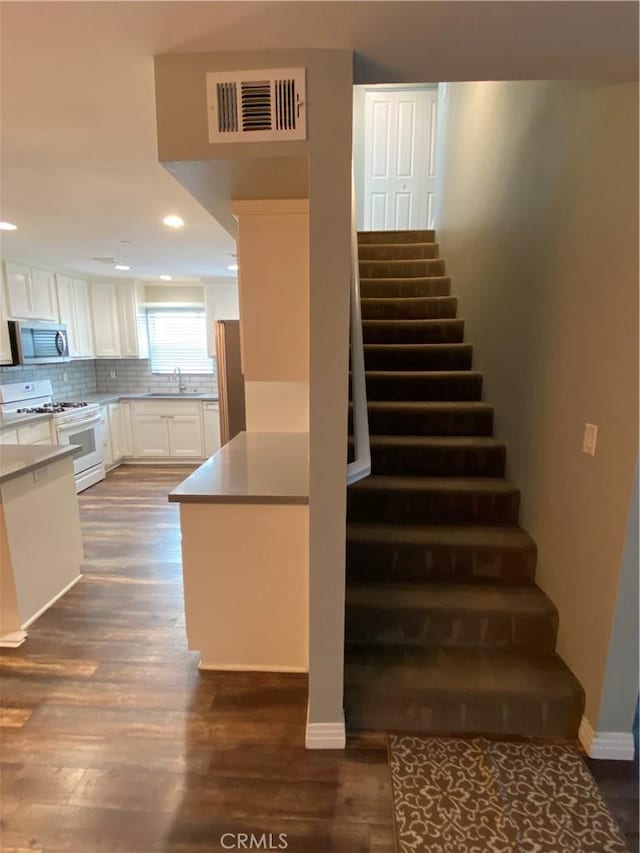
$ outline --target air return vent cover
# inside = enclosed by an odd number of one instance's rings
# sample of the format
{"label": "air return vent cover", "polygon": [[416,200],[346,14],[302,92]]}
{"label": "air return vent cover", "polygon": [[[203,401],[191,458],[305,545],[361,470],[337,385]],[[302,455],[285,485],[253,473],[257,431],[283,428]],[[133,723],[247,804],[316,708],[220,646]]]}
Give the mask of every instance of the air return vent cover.
{"label": "air return vent cover", "polygon": [[300,140],[306,138],[305,95],[305,68],[240,71],[236,72],[211,72],[206,75],[209,138],[210,143],[225,142],[250,142]]}

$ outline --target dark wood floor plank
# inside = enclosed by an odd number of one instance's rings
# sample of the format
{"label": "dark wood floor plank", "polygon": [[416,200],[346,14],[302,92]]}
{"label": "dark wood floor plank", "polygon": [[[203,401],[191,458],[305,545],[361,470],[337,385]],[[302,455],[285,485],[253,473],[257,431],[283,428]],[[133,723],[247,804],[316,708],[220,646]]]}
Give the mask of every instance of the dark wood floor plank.
{"label": "dark wood floor plank", "polygon": [[347,751],[309,751],[304,748],[307,686],[306,675],[199,672],[197,653],[188,651],[185,637],[178,512],[165,496],[191,469],[121,467],[80,497],[85,554],[82,580],[31,627],[26,645],[0,654],[5,727],[0,741],[3,811],[2,853],[42,850],[51,853],[204,853],[224,849],[219,841],[224,832],[287,833],[291,853],[390,853],[395,849],[385,737],[379,734],[350,737]]}

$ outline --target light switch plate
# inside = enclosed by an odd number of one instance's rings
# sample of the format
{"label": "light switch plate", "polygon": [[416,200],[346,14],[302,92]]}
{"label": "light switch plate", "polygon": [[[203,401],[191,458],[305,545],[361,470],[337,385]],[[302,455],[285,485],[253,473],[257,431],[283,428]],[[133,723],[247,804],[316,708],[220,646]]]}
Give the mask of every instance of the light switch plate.
{"label": "light switch plate", "polygon": [[585,426],[582,449],[584,453],[591,456],[595,456],[596,452],[596,448],[598,431],[598,426],[590,423],[585,423]]}
{"label": "light switch plate", "polygon": [[110,379],[116,379],[117,375],[117,371],[115,370],[111,370],[110,373]]}

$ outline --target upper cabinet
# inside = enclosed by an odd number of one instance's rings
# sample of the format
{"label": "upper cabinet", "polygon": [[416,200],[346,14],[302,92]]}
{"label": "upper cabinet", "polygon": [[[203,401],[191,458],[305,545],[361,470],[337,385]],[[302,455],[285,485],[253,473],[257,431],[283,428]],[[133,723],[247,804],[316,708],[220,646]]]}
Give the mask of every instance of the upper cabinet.
{"label": "upper cabinet", "polygon": [[94,357],[94,348],[92,332],[88,285],[86,281],[73,278],[73,294],[76,330],[76,345],[78,353],[78,357],[89,358]]}
{"label": "upper cabinet", "polygon": [[91,282],[89,286],[95,356],[101,358],[118,358],[122,356],[120,340],[120,333],[118,303],[118,297],[116,286],[109,282]]}
{"label": "upper cabinet", "polygon": [[66,324],[67,328],[70,354],[72,358],[90,358],[94,356],[87,283],[83,280],[75,279],[65,275],[56,275],[56,285],[58,309],[61,322]]}
{"label": "upper cabinet", "polygon": [[31,268],[32,294],[32,303],[34,316],[39,319],[57,321],[59,320],[57,305],[55,285],[55,277],[53,272],[47,270]]}
{"label": "upper cabinet", "polygon": [[139,294],[137,286],[132,281],[116,284],[121,348],[122,358],[148,358],[148,346],[146,333],[141,310],[139,306]]}
{"label": "upper cabinet", "polygon": [[8,316],[5,284],[3,275],[0,269],[0,364],[12,364],[12,357],[8,326]]}
{"label": "upper cabinet", "polygon": [[5,262],[7,309],[9,318],[26,319],[58,320],[57,303],[55,289],[55,279],[52,272],[36,268],[31,268],[23,264],[12,262]]}
{"label": "upper cabinet", "polygon": [[135,283],[129,282],[112,283],[108,282],[90,282],[90,298],[95,356],[99,358],[145,358],[149,354],[139,308],[138,293]]}

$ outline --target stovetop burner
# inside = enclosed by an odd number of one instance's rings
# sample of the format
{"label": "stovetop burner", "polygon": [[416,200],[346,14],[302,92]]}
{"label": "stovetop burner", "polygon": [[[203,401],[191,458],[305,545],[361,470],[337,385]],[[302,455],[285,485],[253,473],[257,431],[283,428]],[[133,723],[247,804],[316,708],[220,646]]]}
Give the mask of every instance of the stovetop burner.
{"label": "stovetop burner", "polygon": [[83,408],[88,406],[89,404],[85,402],[58,402],[54,403],[46,403],[40,406],[35,407],[21,408],[17,409],[17,414],[59,414],[64,412],[69,409]]}

